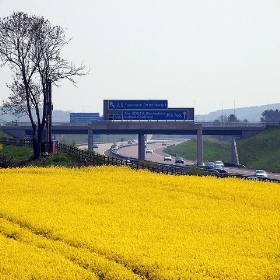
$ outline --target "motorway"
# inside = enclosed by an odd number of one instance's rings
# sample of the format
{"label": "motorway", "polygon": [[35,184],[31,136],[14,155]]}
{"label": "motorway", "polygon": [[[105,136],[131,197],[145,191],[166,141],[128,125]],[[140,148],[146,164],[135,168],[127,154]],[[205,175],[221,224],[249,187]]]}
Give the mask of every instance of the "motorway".
{"label": "motorway", "polygon": [[[172,157],[172,162],[163,161],[164,155],[163,149],[166,147],[162,146],[162,142],[167,143],[167,145],[175,145],[183,141],[178,140],[159,140],[157,141],[151,140],[147,142],[147,147],[151,149],[153,153],[146,153],[146,160],[163,164],[168,164],[175,165],[175,161],[175,157]],[[130,158],[138,158],[138,149],[137,142],[132,144],[122,143],[116,143],[119,148],[116,152],[119,156]],[[229,173],[234,174],[238,174],[246,176],[253,176],[254,170],[242,168],[227,167],[223,168]],[[94,149],[97,153],[101,154],[105,154],[107,150],[111,148],[112,143],[106,143],[102,144],[98,144],[98,149]],[[280,173],[273,173],[267,171],[268,178],[280,180]],[[185,165],[190,166],[194,164],[194,161],[185,159]],[[178,166],[182,166],[182,164],[176,164]],[[87,146],[83,146],[83,148],[87,148]]]}

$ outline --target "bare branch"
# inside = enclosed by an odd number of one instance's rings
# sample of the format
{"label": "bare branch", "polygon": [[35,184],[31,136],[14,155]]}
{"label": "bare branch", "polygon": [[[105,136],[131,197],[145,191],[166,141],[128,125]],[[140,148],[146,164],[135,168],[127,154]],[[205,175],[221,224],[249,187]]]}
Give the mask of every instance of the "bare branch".
{"label": "bare branch", "polygon": [[12,93],[6,102],[3,102],[3,112],[9,112],[15,115],[27,114],[32,124],[34,136],[40,142],[42,138],[42,133],[45,123],[46,111],[48,99],[47,84],[50,80],[56,87],[62,79],[67,79],[75,85],[75,77],[79,77],[89,74],[85,70],[83,63],[76,68],[75,64],[64,59],[61,55],[62,48],[68,44],[70,40],[66,39],[65,32],[60,26],[52,26],[50,22],[42,17],[30,16],[22,12],[14,12],[12,15],[5,18],[0,18],[0,56],[1,66],[8,65],[14,74],[14,82],[8,86]]}

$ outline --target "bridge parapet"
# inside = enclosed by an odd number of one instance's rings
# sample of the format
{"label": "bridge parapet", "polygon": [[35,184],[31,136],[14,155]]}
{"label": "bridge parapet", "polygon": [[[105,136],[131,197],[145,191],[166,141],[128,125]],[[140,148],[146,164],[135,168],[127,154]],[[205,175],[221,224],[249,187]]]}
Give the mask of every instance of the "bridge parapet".
{"label": "bridge parapet", "polygon": [[264,123],[256,122],[203,122],[201,123],[203,127],[243,127],[265,127],[265,125]]}
{"label": "bridge parapet", "polygon": [[108,131],[127,131],[131,134],[131,131],[140,131],[146,133],[156,133],[155,130],[162,133],[167,131],[171,134],[176,132],[182,132],[190,130],[195,130],[202,129],[202,125],[199,123],[179,121],[168,122],[164,122],[158,121],[159,122],[145,121],[137,121],[119,122],[106,121],[102,122],[93,122],[89,125],[89,129],[96,131],[96,130],[100,133]]}

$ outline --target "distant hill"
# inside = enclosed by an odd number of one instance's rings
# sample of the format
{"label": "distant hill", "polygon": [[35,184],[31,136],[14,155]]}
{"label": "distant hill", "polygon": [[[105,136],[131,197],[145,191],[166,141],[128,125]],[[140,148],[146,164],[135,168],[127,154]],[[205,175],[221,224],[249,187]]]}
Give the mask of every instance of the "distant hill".
{"label": "distant hill", "polygon": [[[219,118],[222,114],[228,116],[231,114],[235,114],[239,120],[244,121],[242,120],[246,119],[250,122],[259,122],[263,112],[268,109],[276,110],[275,109],[280,110],[280,102],[275,104],[263,105],[259,106],[255,106],[231,109],[226,109],[214,111],[206,115],[195,115],[195,121],[201,122],[202,121],[213,121]],[[53,119],[53,122],[70,122],[70,115],[71,111],[54,110],[52,115]],[[7,114],[9,115],[0,115],[0,122],[9,122],[17,120],[20,122],[29,122],[29,118],[26,116],[20,118]],[[102,111],[100,114],[102,115]]]}
{"label": "distant hill", "polygon": [[213,121],[218,118],[222,115],[228,116],[231,114],[235,114],[237,118],[242,122],[245,118],[246,119],[250,122],[259,122],[263,112],[269,109],[276,110],[276,109],[280,110],[280,103],[275,103],[277,104],[273,104],[258,106],[245,107],[241,108],[217,110],[218,111],[211,112],[207,115],[197,115],[195,116],[195,120],[200,121]]}
{"label": "distant hill", "polygon": [[[54,110],[52,116],[53,123],[54,122],[70,122],[70,115],[71,111]],[[21,117],[19,118],[8,114],[6,115],[0,115],[0,122],[10,122],[15,121],[24,122],[28,122],[30,121],[28,117],[26,116]]]}

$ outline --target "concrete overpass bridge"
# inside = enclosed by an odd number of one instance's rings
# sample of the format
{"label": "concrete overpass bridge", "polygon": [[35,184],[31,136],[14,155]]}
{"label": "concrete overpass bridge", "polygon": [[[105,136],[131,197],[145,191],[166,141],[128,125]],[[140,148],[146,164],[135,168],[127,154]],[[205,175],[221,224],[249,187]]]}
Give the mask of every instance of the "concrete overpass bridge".
{"label": "concrete overpass bridge", "polygon": [[[79,134],[88,135],[88,147],[91,151],[93,147],[93,134],[138,134],[138,157],[141,161],[145,159],[145,134],[152,134],[183,135],[197,135],[197,156],[198,164],[202,164],[203,160],[203,135],[231,135],[233,140],[232,151],[232,159],[233,163],[236,163],[236,153],[235,138],[247,138],[253,136],[266,129],[266,126],[259,123],[199,123],[191,121],[104,121],[100,122],[92,122],[88,124],[67,123],[53,124],[52,129],[52,134]],[[32,129],[30,125],[16,124],[18,125],[7,125],[1,126],[2,130],[9,134],[19,138],[23,138],[27,135],[32,135]]]}

